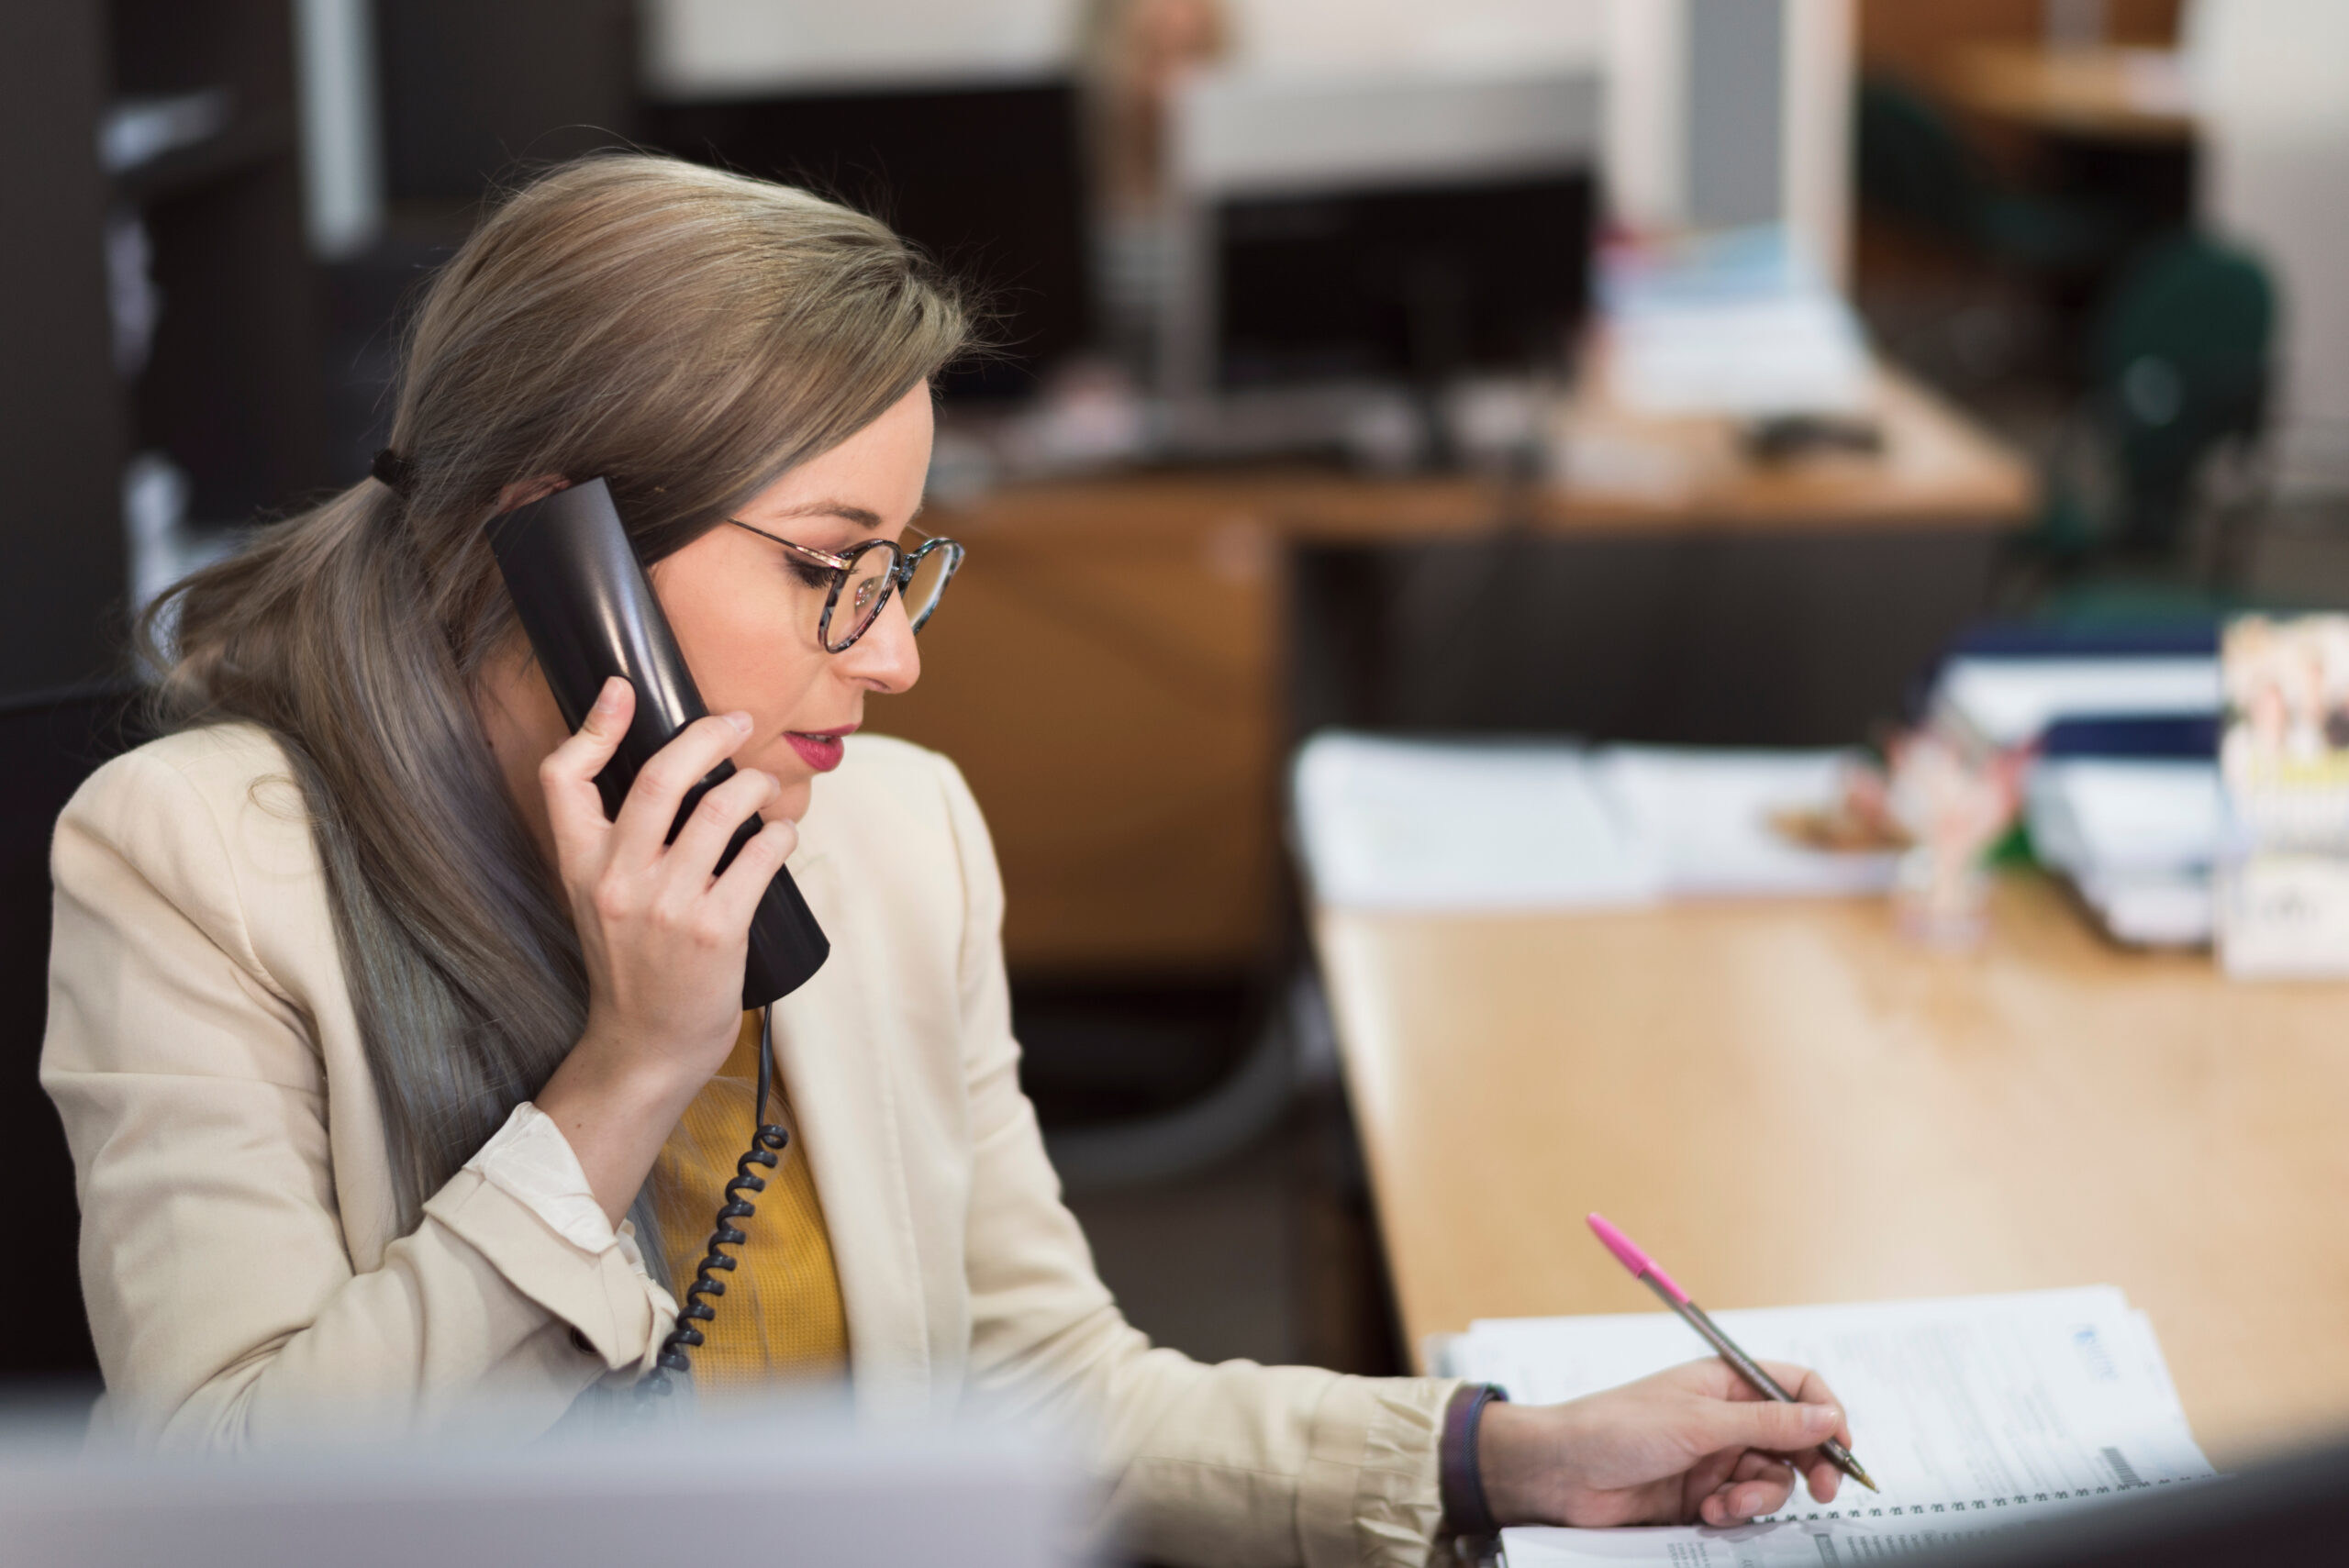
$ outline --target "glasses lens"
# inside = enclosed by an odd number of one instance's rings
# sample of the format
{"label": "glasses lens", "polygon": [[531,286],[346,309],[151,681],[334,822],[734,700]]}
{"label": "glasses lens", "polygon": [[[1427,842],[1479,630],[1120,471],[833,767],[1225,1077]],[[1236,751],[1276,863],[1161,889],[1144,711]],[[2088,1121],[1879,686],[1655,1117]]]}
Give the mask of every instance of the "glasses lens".
{"label": "glasses lens", "polygon": [[916,565],[910,583],[905,592],[906,608],[913,628],[918,632],[935,608],[959,560],[961,549],[948,540],[925,549]]}
{"label": "glasses lens", "polygon": [[831,614],[829,636],[829,645],[836,650],[845,646],[870,626],[885,601],[894,560],[892,552],[885,547],[863,550],[853,560]]}

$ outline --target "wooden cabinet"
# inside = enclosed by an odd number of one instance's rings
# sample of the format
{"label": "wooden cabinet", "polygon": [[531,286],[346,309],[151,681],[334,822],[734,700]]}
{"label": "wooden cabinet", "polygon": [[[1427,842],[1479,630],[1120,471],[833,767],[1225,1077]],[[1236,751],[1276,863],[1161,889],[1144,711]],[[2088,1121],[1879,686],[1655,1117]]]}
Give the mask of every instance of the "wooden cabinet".
{"label": "wooden cabinet", "polygon": [[1275,905],[1280,554],[1260,519],[1207,509],[1138,517],[1133,495],[1082,485],[1063,492],[1010,494],[964,509],[932,505],[922,526],[963,540],[971,552],[938,617],[922,636],[923,679],[911,693],[873,704],[870,726],[940,750],[961,764],[991,825],[1008,892],[1007,959],[1024,974],[1230,971],[1252,965],[1269,938]]}

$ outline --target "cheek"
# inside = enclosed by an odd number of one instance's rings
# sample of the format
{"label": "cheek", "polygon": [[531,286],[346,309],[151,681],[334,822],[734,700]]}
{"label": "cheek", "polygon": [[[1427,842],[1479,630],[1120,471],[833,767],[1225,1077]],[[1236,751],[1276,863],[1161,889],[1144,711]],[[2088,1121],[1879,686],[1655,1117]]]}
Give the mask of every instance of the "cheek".
{"label": "cheek", "polygon": [[[711,712],[747,711],[754,719],[754,738],[771,738],[773,746],[789,754],[779,735],[824,672],[820,650],[799,648],[770,615],[697,616],[690,634],[682,624],[677,628],[680,643],[708,708]],[[737,762],[754,761],[742,753]]]}
{"label": "cheek", "polygon": [[783,580],[761,543],[737,531],[720,528],[654,567],[654,580],[688,665],[710,712],[747,711],[753,717],[753,741],[735,757],[738,766],[762,768],[787,780],[807,771],[782,736],[786,729],[827,727],[854,716],[832,714],[828,655],[818,646],[811,628],[799,628],[806,592]]}

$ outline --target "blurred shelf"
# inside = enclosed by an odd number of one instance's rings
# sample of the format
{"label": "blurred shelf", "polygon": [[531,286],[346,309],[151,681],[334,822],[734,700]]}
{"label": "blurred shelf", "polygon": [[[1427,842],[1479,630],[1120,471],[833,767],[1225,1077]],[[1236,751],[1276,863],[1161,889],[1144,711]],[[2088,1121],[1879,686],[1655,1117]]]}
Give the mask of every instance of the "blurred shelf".
{"label": "blurred shelf", "polygon": [[1947,85],[1958,103],[1980,114],[2048,133],[2129,143],[2175,145],[2192,142],[2199,129],[2189,83],[2176,51],[2144,48],[2095,47],[2055,49],[2032,44],[1980,43],[1958,50],[1947,72]]}
{"label": "blurred shelf", "polygon": [[112,189],[118,198],[139,206],[194,194],[215,183],[265,167],[275,160],[291,157],[296,150],[295,125],[290,108],[273,106],[243,111],[215,133],[184,146],[173,147],[134,164],[112,176]]}

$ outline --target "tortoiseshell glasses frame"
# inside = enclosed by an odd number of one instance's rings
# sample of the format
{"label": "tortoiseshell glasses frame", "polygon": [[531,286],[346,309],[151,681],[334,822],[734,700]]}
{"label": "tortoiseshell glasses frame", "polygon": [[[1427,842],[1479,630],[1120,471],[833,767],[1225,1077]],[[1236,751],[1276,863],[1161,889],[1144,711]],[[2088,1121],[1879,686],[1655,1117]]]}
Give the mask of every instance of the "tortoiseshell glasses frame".
{"label": "tortoiseshell glasses frame", "polygon": [[[726,521],[784,548],[799,559],[827,571],[831,578],[818,627],[818,639],[829,653],[841,653],[853,645],[877,619],[893,594],[905,595],[912,630],[918,634],[935,611],[966,551],[961,542],[943,537],[928,538],[910,553],[890,539],[866,540],[841,553],[824,551],[786,539],[734,517]],[[923,601],[916,605],[911,595],[915,576],[934,555],[940,557],[936,582],[927,584]],[[840,638],[833,637],[834,617],[852,582],[857,586],[848,604],[854,619]],[[885,572],[874,573],[869,558],[877,551],[886,551],[890,560]]]}

